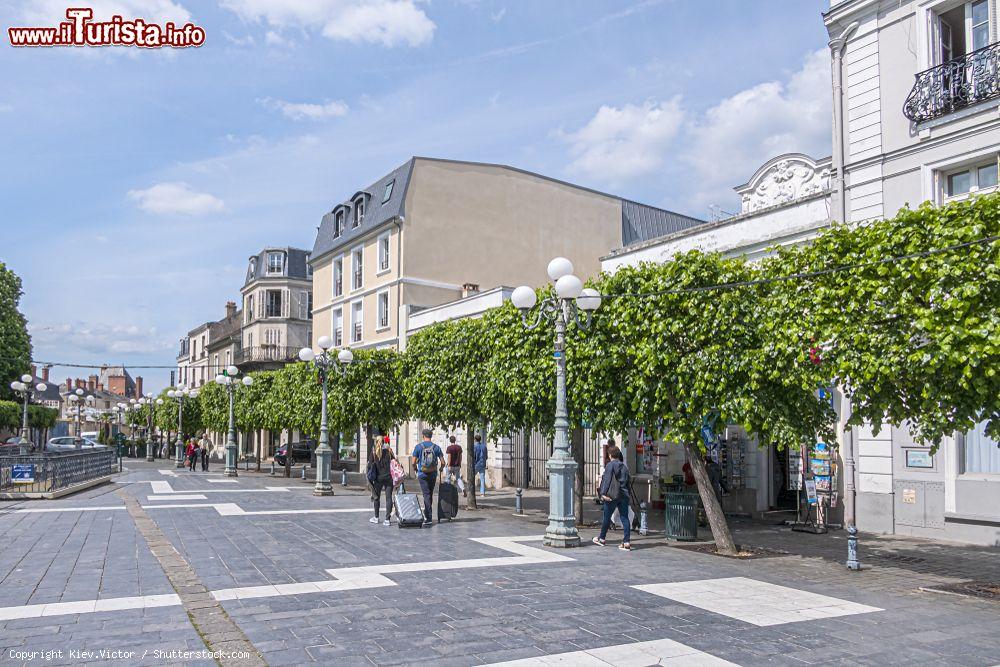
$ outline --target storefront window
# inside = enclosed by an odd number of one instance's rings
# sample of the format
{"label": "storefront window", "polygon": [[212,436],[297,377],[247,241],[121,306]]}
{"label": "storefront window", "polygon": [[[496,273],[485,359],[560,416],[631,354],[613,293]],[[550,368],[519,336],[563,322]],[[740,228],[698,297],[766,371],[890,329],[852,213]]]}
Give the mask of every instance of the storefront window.
{"label": "storefront window", "polygon": [[1000,474],[1000,444],[985,434],[985,422],[981,422],[974,430],[967,432],[964,436],[964,473],[979,473]]}

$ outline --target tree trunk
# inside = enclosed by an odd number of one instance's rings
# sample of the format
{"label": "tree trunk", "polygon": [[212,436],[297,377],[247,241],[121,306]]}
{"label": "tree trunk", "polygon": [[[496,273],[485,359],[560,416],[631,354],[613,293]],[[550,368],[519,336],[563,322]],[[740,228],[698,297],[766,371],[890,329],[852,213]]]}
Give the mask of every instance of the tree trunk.
{"label": "tree trunk", "polygon": [[286,443],[285,464],[285,477],[290,479],[291,475],[292,461],[291,442]]}
{"label": "tree trunk", "polygon": [[584,489],[585,487],[585,463],[584,440],[584,433],[582,429],[577,428],[570,431],[571,443],[571,451],[573,458],[577,465],[577,469],[574,478],[573,501],[575,520],[578,527],[583,525]]}
{"label": "tree trunk", "polygon": [[467,509],[472,510],[478,509],[477,504],[475,478],[475,469],[474,442],[475,426],[472,424],[466,424],[466,433],[467,439],[465,457],[465,481],[467,492]]}
{"label": "tree trunk", "polygon": [[684,442],[684,449],[693,474],[695,478],[700,497],[719,553],[726,555],[734,555],[738,552],[720,504],[708,476],[701,453],[690,442]]}

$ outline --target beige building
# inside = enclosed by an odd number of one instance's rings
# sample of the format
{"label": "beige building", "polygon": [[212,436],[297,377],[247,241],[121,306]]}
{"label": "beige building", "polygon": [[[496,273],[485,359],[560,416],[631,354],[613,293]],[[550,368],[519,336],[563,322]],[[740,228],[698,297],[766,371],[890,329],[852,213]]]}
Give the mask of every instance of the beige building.
{"label": "beige building", "polygon": [[[503,285],[541,285],[547,283],[546,266],[553,257],[564,256],[573,261],[578,275],[586,279],[600,272],[600,257],[615,248],[702,224],[703,221],[508,166],[416,157],[334,206],[322,219],[310,260],[313,271],[313,348],[320,336],[331,335],[337,347],[401,347],[411,314]],[[364,448],[345,443],[344,458],[359,455],[364,462]],[[402,430],[399,452],[411,451],[408,429]]]}

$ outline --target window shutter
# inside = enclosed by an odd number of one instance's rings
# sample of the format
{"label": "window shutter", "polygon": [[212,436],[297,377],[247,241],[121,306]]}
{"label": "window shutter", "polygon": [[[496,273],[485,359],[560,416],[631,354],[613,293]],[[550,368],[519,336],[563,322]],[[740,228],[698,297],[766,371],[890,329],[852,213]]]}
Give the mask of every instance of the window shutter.
{"label": "window shutter", "polygon": [[282,317],[287,319],[290,315],[289,316],[290,310],[290,291],[286,289],[281,291],[283,296],[282,301]]}

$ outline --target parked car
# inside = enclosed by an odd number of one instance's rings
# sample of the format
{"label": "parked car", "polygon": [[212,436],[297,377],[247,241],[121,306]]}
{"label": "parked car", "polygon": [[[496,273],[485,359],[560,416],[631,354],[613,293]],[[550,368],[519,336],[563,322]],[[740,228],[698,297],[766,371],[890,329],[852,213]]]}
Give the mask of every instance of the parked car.
{"label": "parked car", "polygon": [[54,453],[79,451],[83,450],[106,449],[106,446],[97,443],[87,438],[68,436],[51,438],[45,446],[45,451]]}
{"label": "parked car", "polygon": [[[311,440],[306,441],[291,443],[292,453],[292,463],[303,463],[311,461],[312,454],[314,449],[315,442]],[[276,451],[273,458],[278,465],[282,466],[286,465],[286,457],[288,445],[282,445]]]}

